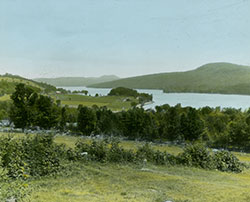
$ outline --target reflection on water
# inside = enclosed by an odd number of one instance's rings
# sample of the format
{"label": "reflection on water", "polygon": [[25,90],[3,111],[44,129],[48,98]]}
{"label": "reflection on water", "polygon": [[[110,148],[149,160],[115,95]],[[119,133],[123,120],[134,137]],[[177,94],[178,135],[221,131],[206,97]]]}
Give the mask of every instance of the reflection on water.
{"label": "reflection on water", "polygon": [[[153,108],[158,105],[168,104],[173,106],[179,103],[183,106],[189,106],[197,108],[208,106],[213,107],[218,107],[218,106],[222,108],[231,107],[244,110],[250,108],[250,96],[240,95],[231,95],[213,94],[209,94],[187,93],[165,93],[161,90],[140,89],[136,89],[141,93],[145,93],[152,94],[154,103],[143,107],[146,109]],[[98,88],[76,87],[61,87],[67,90],[88,90],[89,94],[93,96],[97,93],[100,95],[106,95],[110,92],[111,88]]]}

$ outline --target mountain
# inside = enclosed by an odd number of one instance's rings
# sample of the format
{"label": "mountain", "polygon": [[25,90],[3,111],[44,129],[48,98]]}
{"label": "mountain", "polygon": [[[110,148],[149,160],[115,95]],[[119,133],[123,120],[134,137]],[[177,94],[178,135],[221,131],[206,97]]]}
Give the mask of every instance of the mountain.
{"label": "mountain", "polygon": [[0,75],[0,96],[6,94],[10,94],[14,92],[17,84],[22,83],[31,87],[35,90],[39,92],[43,91],[47,93],[52,91],[56,91],[56,87],[43,83],[38,82],[21,77],[16,75],[6,74],[4,75]]}
{"label": "mountain", "polygon": [[91,85],[88,87],[109,88],[120,87],[148,89],[161,89],[168,93],[172,93],[174,92],[179,93],[184,92],[207,93],[236,94],[245,94],[250,95],[250,67],[248,66],[239,65],[228,63],[209,63],[198,68],[194,70],[183,72],[162,73],[121,79],[115,81],[107,82]]}
{"label": "mountain", "polygon": [[35,81],[42,82],[56,86],[84,86],[91,85],[99,83],[112,81],[117,80],[120,78],[114,75],[104,75],[106,76],[96,77],[67,77],[49,78],[38,78],[34,79]]}

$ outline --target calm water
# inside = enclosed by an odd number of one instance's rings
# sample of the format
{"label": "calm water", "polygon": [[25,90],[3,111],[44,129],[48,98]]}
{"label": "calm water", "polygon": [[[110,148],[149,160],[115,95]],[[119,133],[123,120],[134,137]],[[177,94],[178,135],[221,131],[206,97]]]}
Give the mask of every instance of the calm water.
{"label": "calm water", "polygon": [[[240,108],[243,110],[248,109],[250,106],[250,96],[238,95],[232,95],[212,94],[208,94],[186,93],[163,93],[163,91],[159,90],[136,89],[140,92],[148,93],[153,95],[153,99],[154,103],[153,104],[147,105],[143,108],[146,108],[144,109],[153,108],[158,105],[168,104],[172,106],[173,106],[179,103],[183,106],[189,106],[197,108],[208,106],[213,107],[218,107],[218,106],[222,108],[231,107],[239,109]],[[94,96],[97,92],[100,95],[107,95],[110,91],[112,89],[104,88],[96,88],[76,87],[61,87],[65,89],[73,91],[74,90],[83,90],[83,89],[88,91],[90,95]]]}

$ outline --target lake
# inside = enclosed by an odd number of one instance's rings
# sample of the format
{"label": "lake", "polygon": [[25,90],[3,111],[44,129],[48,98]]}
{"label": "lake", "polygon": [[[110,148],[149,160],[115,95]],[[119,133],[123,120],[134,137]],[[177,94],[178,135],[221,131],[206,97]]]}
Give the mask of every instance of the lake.
{"label": "lake", "polygon": [[[242,95],[231,95],[213,94],[209,94],[187,93],[165,93],[161,90],[143,89],[136,89],[138,92],[152,94],[154,103],[144,106],[145,109],[153,108],[158,105],[169,104],[170,106],[174,106],[179,103],[184,107],[189,106],[196,108],[205,107],[205,106],[226,108],[231,107],[238,109],[240,108],[243,110],[250,108],[250,96]],[[106,95],[110,92],[111,88],[98,88],[76,87],[60,87],[69,90],[88,90],[89,94],[93,96],[97,93],[100,95]]]}

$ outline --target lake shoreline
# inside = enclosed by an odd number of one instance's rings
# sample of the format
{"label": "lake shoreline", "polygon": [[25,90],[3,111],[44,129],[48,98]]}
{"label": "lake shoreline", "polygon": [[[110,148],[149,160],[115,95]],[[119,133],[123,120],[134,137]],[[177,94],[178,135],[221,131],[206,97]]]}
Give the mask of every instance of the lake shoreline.
{"label": "lake shoreline", "polygon": [[[203,93],[193,93],[195,92],[190,93],[184,92],[186,93],[164,93],[163,90],[149,89],[134,89],[141,93],[147,93],[153,95],[153,103],[149,103],[146,105],[144,105],[144,109],[153,109],[157,106],[168,104],[172,106],[179,104],[184,107],[190,106],[198,109],[199,108],[208,106],[212,108],[220,107],[221,108],[233,108],[237,109],[246,110],[250,107],[250,95],[225,94]],[[62,88],[73,91],[74,90],[88,90],[93,97],[97,92],[101,96],[107,95],[112,88],[90,88],[81,86],[75,87],[63,87],[59,86]]]}

